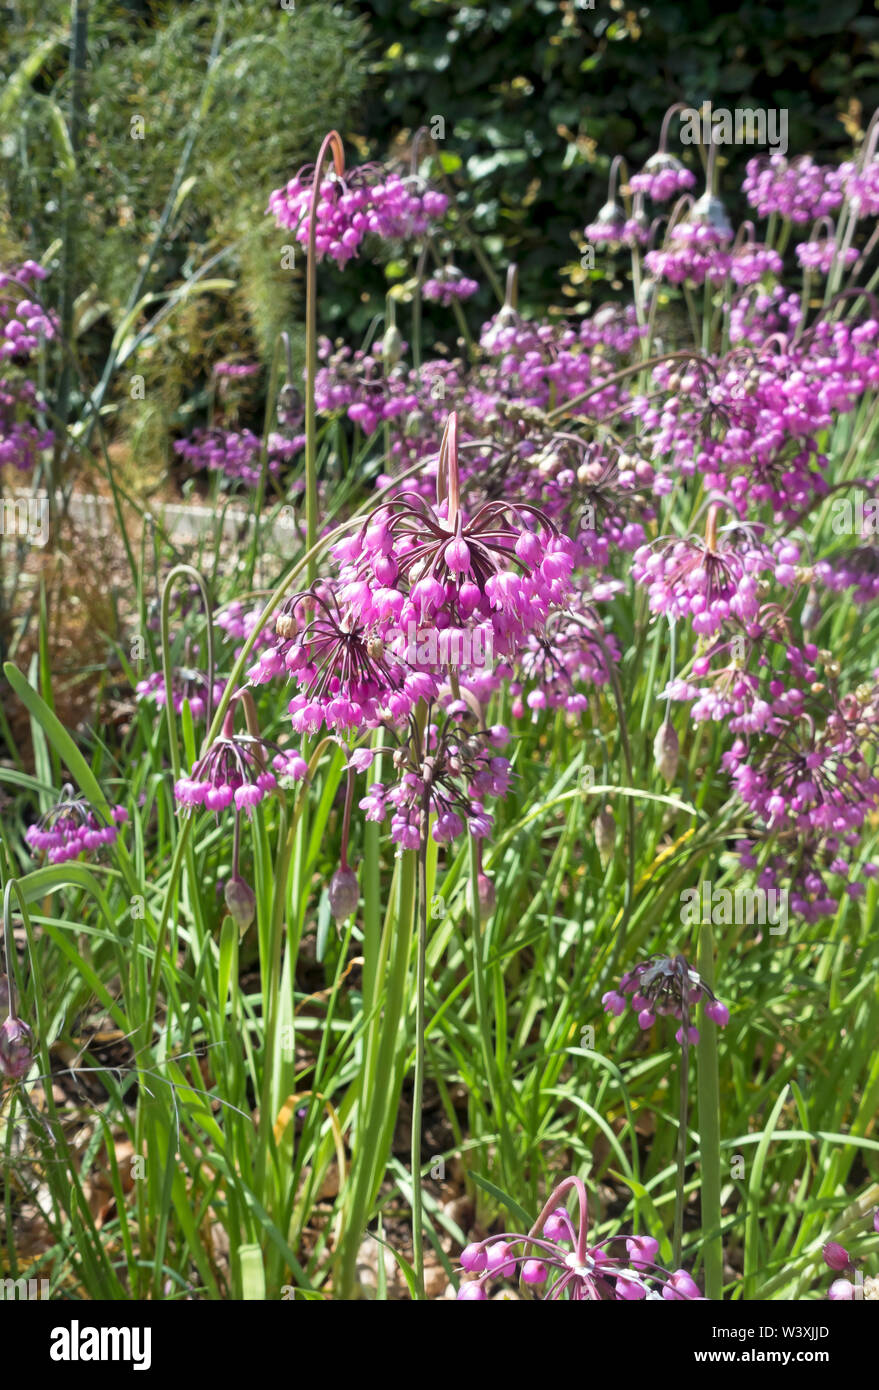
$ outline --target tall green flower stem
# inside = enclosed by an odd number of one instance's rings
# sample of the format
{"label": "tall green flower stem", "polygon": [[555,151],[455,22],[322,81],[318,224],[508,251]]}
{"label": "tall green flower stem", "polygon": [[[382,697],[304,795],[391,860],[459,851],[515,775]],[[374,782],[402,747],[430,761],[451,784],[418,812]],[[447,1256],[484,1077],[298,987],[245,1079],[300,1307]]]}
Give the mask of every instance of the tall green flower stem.
{"label": "tall green flower stem", "polygon": [[[700,1144],[701,1208],[702,1244],[705,1293],[708,1299],[721,1300],[723,1296],[723,1255],[721,1221],[721,1189],[719,1091],[717,1029],[712,1026],[702,1028],[697,1046],[697,1085]],[[697,963],[698,974],[709,989],[714,989],[714,941],[711,922],[703,922],[700,928]]]}
{"label": "tall green flower stem", "polygon": [[415,1297],[417,1301],[424,1301],[424,1249],[421,1150],[423,1123],[423,1101],[425,1066],[425,1009],[426,975],[427,909],[427,856],[428,850],[427,831],[429,811],[428,799],[425,795],[422,811],[422,841],[418,851],[418,880],[417,884],[418,916],[416,958],[416,1038],[411,1133],[412,1230],[415,1279]]}
{"label": "tall green flower stem", "polygon": [[257,1191],[261,1190],[265,1175],[267,1157],[272,1147],[274,1122],[279,1110],[285,1088],[283,1070],[276,1067],[277,1040],[279,1032],[280,990],[282,971],[282,944],[290,867],[299,824],[305,807],[308,791],[325,750],[334,742],[330,737],[321,740],[311,756],[301,792],[297,799],[289,828],[283,813],[280,820],[277,851],[272,869],[272,889],[271,910],[266,923],[259,922],[261,973],[263,997],[264,1035],[263,1077],[256,1165]]}
{"label": "tall green flower stem", "polygon": [[[359,1084],[360,1092],[347,1202],[334,1291],[336,1298],[346,1300],[355,1296],[357,1257],[361,1238],[384,1173],[396,1119],[407,1050],[405,1043],[405,1007],[415,907],[417,851],[408,850],[397,860],[392,896],[383,927],[380,960],[387,961],[387,969],[376,972],[376,998],[364,999],[364,1015],[371,1013],[364,1066]],[[384,1008],[378,1008],[383,986]]]}
{"label": "tall green flower stem", "polygon": [[[306,543],[309,554],[317,542],[316,412],[315,393],[317,366],[317,280],[316,213],[319,200],[324,165],[331,153],[336,176],[341,179],[344,175],[344,149],[341,138],[335,130],[331,130],[322,142],[315,165],[310,208],[306,274],[306,364],[305,407]],[[308,561],[307,584],[311,584],[315,577],[314,558]]]}
{"label": "tall green flower stem", "polygon": [[682,1024],[682,1033],[684,1040],[681,1050],[681,1057],[679,1073],[679,1102],[676,1153],[676,1182],[673,1239],[673,1261],[675,1269],[680,1268],[683,1236],[683,1214],[685,1198],[685,1178],[688,1118],[689,1084],[689,1061],[690,1045],[688,1037],[689,1016],[685,1008]]}
{"label": "tall green flower stem", "polygon": [[[69,126],[70,147],[74,160],[78,159],[81,144],[85,110],[85,78],[89,8],[89,0],[71,0],[71,40]],[[72,343],[76,289],[76,272],[78,231],[81,212],[81,203],[75,187],[66,191],[62,243],[62,273],[60,315],[60,336],[64,344]],[[65,354],[62,364],[55,407],[58,424],[51,475],[48,481],[53,513],[55,508],[55,489],[60,485],[60,466],[66,451],[72,375],[69,357]]]}
{"label": "tall green flower stem", "polygon": [[485,934],[482,920],[479,895],[480,849],[478,840],[471,836],[469,842],[470,911],[471,916],[474,996],[481,1049],[486,1076],[490,1081],[494,1116],[500,1143],[500,1151],[505,1183],[509,1186],[516,1161],[515,1147],[508,1123],[504,1080],[492,1042],[492,1018],[489,1006],[485,957]]}

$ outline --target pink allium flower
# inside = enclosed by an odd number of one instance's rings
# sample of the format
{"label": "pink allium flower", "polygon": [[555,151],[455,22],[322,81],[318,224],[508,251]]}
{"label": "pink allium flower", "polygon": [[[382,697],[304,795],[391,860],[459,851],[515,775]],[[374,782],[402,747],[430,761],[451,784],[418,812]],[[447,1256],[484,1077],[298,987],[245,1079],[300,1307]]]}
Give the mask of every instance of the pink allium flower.
{"label": "pink allium flower", "polygon": [[118,835],[118,826],[128,820],[128,812],[120,805],[104,807],[100,814],[83,798],[72,797],[72,787],[63,788],[61,800],[35,824],[27,828],[25,837],[33,853],[45,853],[50,863],[57,864],[77,858],[82,854],[92,854],[114,843]]}
{"label": "pink allium flower", "polygon": [[682,1023],[675,1037],[682,1046],[697,1043],[699,1038],[698,1030],[690,1024],[691,1011],[698,1003],[703,1003],[706,1017],[720,1027],[725,1027],[729,1020],[729,1009],[722,1004],[681,954],[675,957],[653,955],[623,975],[618,991],[611,991],[602,998],[606,1012],[619,1016],[624,1011],[626,996],[632,995],[631,1006],[638,1016],[639,1027],[646,1030],[653,1026],[658,1016],[670,1016]]}
{"label": "pink allium flower", "polygon": [[[462,1269],[478,1277],[461,1283],[457,1297],[460,1302],[486,1298],[486,1285],[494,1279],[519,1277],[527,1287],[546,1286],[538,1296],[543,1300],[602,1301],[637,1301],[646,1299],[701,1300],[702,1296],[691,1276],[682,1269],[671,1274],[656,1263],[659,1243],[651,1237],[611,1236],[591,1245],[588,1240],[588,1204],[584,1185],[579,1178],[567,1178],[557,1185],[529,1233],[507,1233],[468,1245],[461,1255]],[[572,1189],[577,1193],[579,1209],[576,1223],[564,1207],[553,1207]]]}
{"label": "pink allium flower", "polygon": [[433,276],[424,282],[422,289],[423,297],[427,300],[439,303],[447,307],[454,301],[465,301],[477,293],[479,286],[477,282],[465,276],[455,266],[447,266],[436,271]]}

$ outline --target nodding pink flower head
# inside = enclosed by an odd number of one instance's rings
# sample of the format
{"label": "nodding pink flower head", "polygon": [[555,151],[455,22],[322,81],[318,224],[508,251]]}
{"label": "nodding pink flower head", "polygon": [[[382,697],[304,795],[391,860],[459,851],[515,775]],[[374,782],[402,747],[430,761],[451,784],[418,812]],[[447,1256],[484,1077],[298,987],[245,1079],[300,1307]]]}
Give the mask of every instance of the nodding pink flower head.
{"label": "nodding pink flower head", "polygon": [[[567,1178],[557,1185],[529,1233],[506,1233],[467,1245],[461,1255],[462,1270],[476,1277],[459,1285],[458,1300],[467,1301],[487,1297],[486,1286],[493,1280],[519,1276],[522,1285],[534,1289],[543,1286],[537,1297],[546,1300],[570,1299],[576,1301],[699,1300],[703,1297],[690,1275],[682,1269],[671,1274],[656,1263],[659,1244],[653,1237],[614,1235],[590,1245],[588,1239],[588,1208],[585,1187],[579,1178]],[[577,1193],[579,1209],[576,1220],[557,1202],[573,1189]]]}
{"label": "nodding pink flower head", "polygon": [[118,826],[128,820],[128,812],[120,805],[103,807],[100,815],[83,797],[73,797],[71,786],[62,789],[61,798],[37,823],[26,830],[25,837],[33,853],[45,853],[49,862],[55,864],[65,862],[84,854],[92,854],[114,843],[118,836]]}
{"label": "nodding pink flower head", "polygon": [[473,711],[467,701],[452,701],[438,710],[437,720],[426,729],[426,750],[418,753],[413,747],[411,721],[401,735],[393,734],[399,746],[382,750],[391,754],[397,781],[390,783],[373,782],[359,803],[368,820],[380,822],[390,815],[391,839],[402,849],[417,849],[422,845],[430,814],[435,817],[432,834],[436,843],[448,843],[466,830],[477,840],[491,833],[492,819],[483,806],[487,796],[506,796],[510,782],[510,762],[496,754],[500,725],[492,729],[473,728]]}
{"label": "nodding pink flower head", "polygon": [[[681,1046],[698,1043],[699,1033],[690,1021],[692,1007],[702,1001],[706,1017],[722,1028],[729,1022],[729,1010],[712,992],[683,956],[653,955],[622,976],[618,991],[609,991],[602,1000],[607,1013],[619,1016],[625,1011],[626,996],[631,995],[631,1006],[638,1016],[639,1027],[646,1030],[654,1026],[657,1016],[670,1015],[682,1024],[675,1035]],[[683,1026],[686,1019],[686,1034]]]}
{"label": "nodding pink flower head", "polygon": [[283,187],[271,192],[267,212],[274,215],[277,225],[294,230],[297,242],[308,247],[314,214],[314,245],[318,260],[328,257],[342,267],[359,253],[364,239],[370,234],[387,240],[408,239],[423,235],[446,211],[449,198],[416,176],[406,178],[373,164],[345,171],[342,142],[334,131],[325,139],[318,162],[322,165],[323,155],[332,151],[334,162],[332,172],[321,174],[315,201],[315,170],[309,167],[301,170]]}
{"label": "nodding pink flower head", "polygon": [[[298,689],[288,705],[293,727],[298,734],[314,734],[323,726],[342,733],[361,728],[377,727],[391,711],[396,719],[404,718],[416,705],[421,691],[412,687],[409,668],[385,640],[393,616],[381,596],[381,590],[345,581],[340,585],[317,584],[285,601],[276,619],[276,643],[261,655],[248,674],[253,684],[263,684],[281,672],[290,676]],[[432,683],[426,693],[434,694]]]}
{"label": "nodding pink flower head", "polygon": [[255,728],[255,713],[250,692],[241,692],[235,696],[226,715],[221,733],[194,764],[190,773],[178,779],[174,787],[175,797],[184,811],[192,811],[200,807],[218,814],[234,804],[236,816],[243,811],[248,814],[278,787],[278,779],[268,768],[272,760],[282,775],[293,778],[303,760],[294,752],[282,752],[257,733],[235,733],[234,728],[235,709],[239,702],[251,712],[251,725]]}
{"label": "nodding pink flower head", "polygon": [[[528,502],[484,501],[469,513],[461,506],[457,413],[451,412],[437,458],[437,500],[434,506],[418,491],[401,491],[389,502],[378,506],[356,537],[339,542],[334,552],[342,567],[340,595],[354,622],[382,637],[417,631],[423,626],[491,636],[491,650],[499,655],[512,655],[529,632],[542,626],[550,610],[566,602],[573,566],[573,546],[541,511]],[[409,641],[405,654],[409,666],[421,661],[419,641]]]}

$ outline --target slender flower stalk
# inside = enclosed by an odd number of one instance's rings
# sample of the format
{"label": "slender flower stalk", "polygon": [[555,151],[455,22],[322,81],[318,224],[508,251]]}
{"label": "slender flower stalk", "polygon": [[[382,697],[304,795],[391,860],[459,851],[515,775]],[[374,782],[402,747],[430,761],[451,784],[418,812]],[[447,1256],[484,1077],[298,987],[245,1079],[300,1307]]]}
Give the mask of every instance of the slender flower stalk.
{"label": "slender flower stalk", "polygon": [[[313,551],[317,540],[317,513],[318,507],[315,385],[317,373],[317,210],[320,197],[324,165],[331,154],[336,178],[343,179],[345,168],[344,148],[340,135],[332,129],[324,138],[316,161],[312,185],[306,269],[306,325],[305,435],[306,511],[306,548],[309,553]],[[312,558],[307,565],[307,584],[313,583],[315,576],[315,562]]]}

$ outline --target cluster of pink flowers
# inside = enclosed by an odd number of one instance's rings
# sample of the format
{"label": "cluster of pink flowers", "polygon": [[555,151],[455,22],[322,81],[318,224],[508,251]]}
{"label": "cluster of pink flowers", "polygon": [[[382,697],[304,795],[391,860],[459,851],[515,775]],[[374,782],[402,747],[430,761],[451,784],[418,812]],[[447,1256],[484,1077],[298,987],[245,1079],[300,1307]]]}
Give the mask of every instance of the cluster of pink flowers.
{"label": "cluster of pink flowers", "polygon": [[[568,1178],[558,1184],[530,1232],[494,1235],[466,1246],[460,1257],[462,1272],[472,1276],[459,1285],[457,1301],[487,1301],[487,1288],[493,1281],[517,1278],[531,1295],[546,1301],[636,1301],[647,1300],[690,1301],[703,1299],[698,1286],[685,1269],[669,1272],[656,1263],[660,1243],[652,1237],[615,1235],[590,1243],[588,1236],[588,1204],[584,1185],[579,1178]],[[576,1221],[564,1206],[558,1205],[572,1188],[577,1193],[579,1209]]]}
{"label": "cluster of pink flowers", "polygon": [[650,223],[641,209],[634,210],[631,216],[627,215],[624,205],[614,200],[610,200],[603,205],[594,221],[586,226],[584,233],[586,242],[612,250],[623,247],[631,249],[648,244],[650,232]]}
{"label": "cluster of pink flowers", "polygon": [[808,155],[789,160],[777,151],[768,157],[757,157],[748,162],[743,188],[749,202],[762,218],[778,214],[799,226],[838,209],[843,199],[843,175],[840,168],[819,165]]}
{"label": "cluster of pink flowers", "polygon": [[[493,822],[483,803],[489,796],[503,798],[509,789],[511,774],[509,761],[495,752],[509,741],[509,731],[500,724],[487,729],[469,730],[473,712],[465,700],[450,700],[443,709],[441,721],[427,726],[423,752],[415,753],[410,740],[391,751],[398,780],[391,786],[374,781],[359,804],[367,820],[382,822],[389,816],[391,839],[403,849],[419,849],[426,835],[428,819],[433,814],[432,838],[439,844],[450,842],[466,830],[477,840],[490,834]],[[353,754],[351,766],[358,772],[370,768],[377,751],[362,748]]]}
{"label": "cluster of pink flowers", "polygon": [[27,286],[47,277],[48,272],[36,262],[27,261],[10,271],[0,273],[0,360],[25,361],[38,349],[42,341],[55,337],[56,325],[55,317],[27,296]]}
{"label": "cluster of pink flowers", "polygon": [[[195,468],[218,472],[228,479],[239,480],[250,486],[257,486],[262,472],[262,440],[250,430],[233,431],[220,427],[195,430],[189,439],[175,441],[173,450]],[[275,476],[302,450],[303,438],[288,438],[274,431],[268,438],[266,467],[269,475]]]}
{"label": "cluster of pink flowers", "polygon": [[721,1028],[729,1022],[729,1010],[714,994],[682,955],[674,956],[654,955],[623,974],[618,990],[606,992],[601,1001],[607,1014],[621,1016],[629,1003],[638,1016],[639,1027],[644,1030],[652,1028],[658,1016],[671,1016],[679,1020],[681,1025],[676,1034],[676,1039],[681,1045],[698,1043],[699,1030],[690,1023],[691,1009],[703,1002],[705,1016]]}
{"label": "cluster of pink flowers", "polygon": [[[830,1286],[827,1296],[830,1301],[879,1301],[879,1276],[870,1276],[865,1278],[848,1251],[839,1242],[831,1241],[824,1245],[822,1251],[824,1260],[829,1269],[838,1276]],[[875,1233],[879,1235],[879,1208],[875,1208],[872,1215],[872,1228]]]}
{"label": "cluster of pink flowers", "polygon": [[694,174],[688,169],[673,155],[664,151],[656,151],[646,162],[642,170],[629,178],[629,187],[631,191],[649,197],[655,202],[667,202],[670,198],[685,193],[694,187],[696,182]]}
{"label": "cluster of pink flowers", "polygon": [[190,773],[177,781],[174,790],[177,801],[186,809],[202,808],[218,814],[233,805],[236,813],[249,813],[278,787],[278,777],[290,782],[301,781],[308,768],[298,751],[275,749],[266,741],[252,734],[236,734],[233,727],[235,708],[234,703],[225,719],[222,732],[193,766]]}
{"label": "cluster of pink flowers", "polygon": [[[316,209],[315,242],[318,259],[331,258],[341,267],[358,254],[365,238],[371,234],[385,240],[414,238],[424,235],[431,225],[443,217],[448,205],[447,195],[425,184],[418,176],[403,177],[395,173],[386,173],[377,166],[364,165],[341,178],[334,172],[322,177]],[[271,192],[267,211],[274,215],[277,225],[294,230],[298,242],[307,247],[309,240],[314,171],[303,169],[283,187]]]}
{"label": "cluster of pink flowers", "polygon": [[[667,243],[664,248],[648,251],[644,259],[645,266],[653,275],[674,285],[701,286],[707,281],[719,286],[732,272],[734,259],[728,250],[734,235],[724,205],[718,197],[706,194],[691,206],[686,217],[672,223],[667,233]],[[748,261],[745,250],[738,262],[740,282],[750,282],[747,277]]]}
{"label": "cluster of pink flowers", "polygon": [[[247,608],[240,600],[232,600],[215,613],[215,623],[227,639],[240,644],[234,648],[233,655],[236,659],[244,643],[251,635],[257,626],[263,610],[262,603]],[[274,638],[268,625],[260,628],[256,634],[252,650],[259,650],[272,644]]]}
{"label": "cluster of pink flowers", "polygon": [[277,677],[292,677],[301,691],[290,701],[289,710],[294,730],[301,734],[314,734],[323,726],[343,732],[364,727],[376,727],[386,718],[405,719],[419,699],[433,693],[433,683],[406,667],[388,651],[376,627],[357,620],[341,602],[335,588],[323,583],[287,599],[276,620],[276,642],[262,652],[247,675],[255,686]]}
{"label": "cluster of pink flowers", "polygon": [[44,853],[50,863],[59,864],[100,850],[115,843],[118,835],[118,826],[128,821],[128,811],[120,805],[108,807],[105,814],[99,814],[84,799],[68,796],[69,788],[65,788],[61,800],[35,824],[26,828],[25,837],[34,854]]}
{"label": "cluster of pink flowers", "polygon": [[52,447],[55,433],[41,425],[40,418],[43,413],[44,405],[33,382],[24,380],[15,382],[0,382],[0,467],[11,466],[24,473],[33,469],[41,452]]}
{"label": "cluster of pink flowers", "polygon": [[48,272],[36,262],[28,260],[21,265],[0,273],[0,361],[4,366],[3,379],[0,383],[0,467],[11,466],[23,473],[32,471],[41,452],[52,447],[55,435],[44,423],[45,406],[34,382],[26,374],[33,369],[33,358],[43,345],[55,337],[57,329],[55,316],[32,298],[34,284],[45,279]]}
{"label": "cluster of pink flowers", "polygon": [[[216,707],[222,696],[226,684],[220,680],[215,680],[209,697],[207,674],[190,667],[175,667],[172,673],[172,701],[175,712],[179,714],[183,710],[184,701],[188,702],[193,717],[200,720],[207,711],[209,703]],[[137,701],[155,704],[159,709],[166,706],[166,690],[163,672],[155,672],[139,681],[134,689]]]}
{"label": "cluster of pink flowers", "polygon": [[610,680],[611,667],[621,659],[615,635],[607,630],[595,611],[577,604],[575,599],[539,632],[530,633],[516,663],[516,678],[509,682],[513,716],[521,719],[528,708],[535,720],[544,709],[562,709],[572,715],[580,715],[589,708],[588,690],[592,687],[604,687]]}
{"label": "cluster of pink flowers", "polygon": [[456,267],[451,266],[438,269],[434,275],[424,282],[422,293],[425,299],[448,307],[455,301],[466,301],[478,292],[479,287],[478,282],[465,276]]}
{"label": "cluster of pink flowers", "polygon": [[795,248],[795,253],[800,264],[804,270],[814,271],[826,276],[830,271],[837,257],[841,257],[844,265],[850,266],[857,262],[859,253],[855,247],[848,247],[843,253],[831,237],[827,236],[798,243]]}

